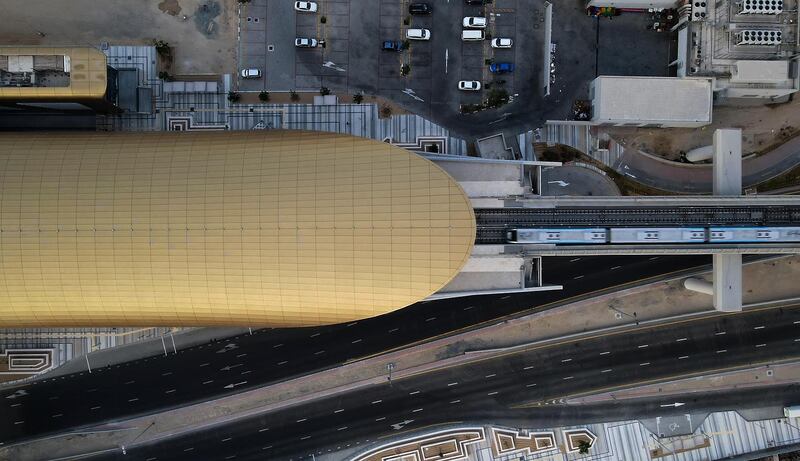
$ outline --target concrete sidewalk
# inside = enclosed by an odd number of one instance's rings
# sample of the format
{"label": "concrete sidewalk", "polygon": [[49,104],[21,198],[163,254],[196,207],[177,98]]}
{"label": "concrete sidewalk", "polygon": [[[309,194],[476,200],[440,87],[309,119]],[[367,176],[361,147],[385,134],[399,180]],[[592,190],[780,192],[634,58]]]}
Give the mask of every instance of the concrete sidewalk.
{"label": "concrete sidewalk", "polygon": [[[684,290],[681,279],[667,282],[657,282],[569,304],[474,330],[416,345],[408,348],[370,357],[335,368],[235,395],[152,415],[87,429],[81,434],[68,434],[0,449],[0,458],[6,455],[10,459],[31,459],[42,453],[55,457],[108,449],[116,450],[119,445],[130,442],[130,434],[152,426],[136,443],[141,444],[215,426],[241,418],[274,411],[317,399],[387,382],[386,364],[395,363],[394,380],[507,352],[511,348],[543,347],[552,342],[613,329],[625,330],[638,324],[679,316],[714,315],[709,296]],[[744,303],[755,303],[800,296],[800,288],[795,281],[800,279],[800,257],[788,257],[744,266]],[[774,276],[777,271],[783,275],[778,278]]]}

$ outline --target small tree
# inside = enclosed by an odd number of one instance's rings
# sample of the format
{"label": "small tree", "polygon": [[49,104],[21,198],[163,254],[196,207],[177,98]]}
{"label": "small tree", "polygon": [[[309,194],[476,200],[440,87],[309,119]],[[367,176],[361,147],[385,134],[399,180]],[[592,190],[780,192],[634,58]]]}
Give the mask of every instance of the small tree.
{"label": "small tree", "polygon": [[392,109],[389,105],[385,105],[381,107],[380,112],[382,117],[386,118],[392,115]]}
{"label": "small tree", "polygon": [[356,104],[361,104],[363,100],[363,95],[359,93],[360,94],[354,94],[353,97],[353,103]]}
{"label": "small tree", "polygon": [[230,91],[227,96],[228,101],[232,103],[236,103],[240,100],[241,96],[238,92],[232,91]]}
{"label": "small tree", "polygon": [[321,24],[325,24],[327,21],[327,17],[323,15],[323,16],[320,17],[320,22]]}
{"label": "small tree", "polygon": [[591,445],[588,441],[584,440],[580,440],[578,444],[579,452],[581,454],[588,454],[591,447]]}
{"label": "small tree", "polygon": [[290,100],[294,102],[298,101],[300,98],[299,94],[296,91],[292,90],[290,92]]}
{"label": "small tree", "polygon": [[261,91],[258,96],[260,101],[265,102],[266,102],[270,100],[270,96],[269,92],[265,91]]}
{"label": "small tree", "polygon": [[508,103],[509,101],[509,96],[507,91],[503,89],[493,89],[489,92],[486,104],[486,108],[494,108],[499,107]]}
{"label": "small tree", "polygon": [[405,76],[409,74],[411,69],[411,66],[407,64],[403,64],[401,67],[401,76]]}
{"label": "small tree", "polygon": [[320,95],[325,96],[330,94],[331,92],[329,88],[325,87],[321,87],[319,91]]}
{"label": "small tree", "polygon": [[174,81],[174,77],[172,75],[165,71],[160,71],[158,75],[159,78],[165,81],[169,82]]}
{"label": "small tree", "polygon": [[158,39],[154,39],[153,41],[153,45],[155,48],[158,54],[163,55],[168,55],[170,52],[170,47],[168,43],[166,41]]}
{"label": "small tree", "polygon": [[409,25],[411,21],[411,17],[410,16],[406,16],[403,20],[403,24],[405,25]]}
{"label": "small tree", "polygon": [[406,50],[410,48],[411,42],[407,39],[402,42],[403,51],[404,50]]}

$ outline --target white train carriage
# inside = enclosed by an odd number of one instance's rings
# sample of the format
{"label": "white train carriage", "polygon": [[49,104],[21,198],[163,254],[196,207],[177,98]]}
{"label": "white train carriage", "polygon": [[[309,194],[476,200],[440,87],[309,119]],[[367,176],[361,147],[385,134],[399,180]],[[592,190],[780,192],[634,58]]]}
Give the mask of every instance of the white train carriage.
{"label": "white train carriage", "polygon": [[610,228],[610,243],[702,243],[706,241],[706,233],[704,228]]}
{"label": "white train carriage", "polygon": [[606,229],[600,228],[538,228],[536,229],[512,229],[507,232],[507,242],[512,243],[551,244],[603,244],[607,242],[607,233]]}
{"label": "white train carriage", "polygon": [[756,227],[713,227],[709,229],[709,242],[716,243],[731,243],[784,242],[800,242],[800,227],[772,227],[768,228]]}

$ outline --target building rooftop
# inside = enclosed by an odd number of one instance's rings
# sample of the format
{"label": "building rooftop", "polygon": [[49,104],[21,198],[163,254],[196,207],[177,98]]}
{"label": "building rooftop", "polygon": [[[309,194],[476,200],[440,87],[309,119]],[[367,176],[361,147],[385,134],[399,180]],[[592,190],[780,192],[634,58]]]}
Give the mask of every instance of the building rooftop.
{"label": "building rooftop", "polygon": [[710,79],[679,79],[668,77],[629,77],[601,76],[594,80],[594,118],[599,121],[613,121],[619,123],[644,121],[642,122],[704,121],[710,122],[712,107],[712,83]]}

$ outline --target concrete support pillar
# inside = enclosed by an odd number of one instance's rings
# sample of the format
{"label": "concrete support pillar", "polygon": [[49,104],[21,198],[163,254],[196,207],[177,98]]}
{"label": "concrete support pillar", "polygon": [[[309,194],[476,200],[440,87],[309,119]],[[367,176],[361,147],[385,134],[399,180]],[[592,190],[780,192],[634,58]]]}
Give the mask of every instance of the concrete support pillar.
{"label": "concrete support pillar", "polygon": [[742,310],[742,254],[713,254],[713,303],[716,310],[727,312],[736,312]]}

